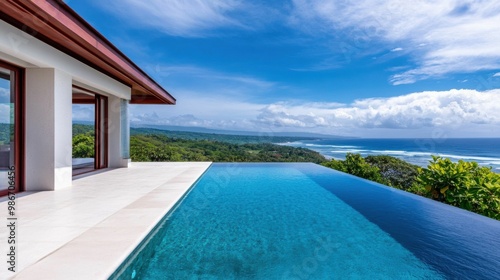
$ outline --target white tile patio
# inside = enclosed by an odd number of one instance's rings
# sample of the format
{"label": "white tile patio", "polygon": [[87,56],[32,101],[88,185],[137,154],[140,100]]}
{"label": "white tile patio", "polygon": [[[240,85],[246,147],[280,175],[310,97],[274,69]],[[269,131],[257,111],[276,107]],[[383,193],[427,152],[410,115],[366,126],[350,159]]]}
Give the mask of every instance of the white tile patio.
{"label": "white tile patio", "polygon": [[[17,229],[17,257],[16,274],[7,270],[7,264],[4,260],[0,268],[0,279],[106,279],[123,261],[157,223],[176,203],[212,163],[206,162],[188,163],[177,162],[173,163],[133,163],[131,167],[111,170],[74,180],[72,187],[52,192],[19,193],[16,199]],[[7,259],[7,226],[2,226],[0,232],[0,250],[3,260]],[[0,217],[7,225],[7,202],[4,197],[0,203]]]}

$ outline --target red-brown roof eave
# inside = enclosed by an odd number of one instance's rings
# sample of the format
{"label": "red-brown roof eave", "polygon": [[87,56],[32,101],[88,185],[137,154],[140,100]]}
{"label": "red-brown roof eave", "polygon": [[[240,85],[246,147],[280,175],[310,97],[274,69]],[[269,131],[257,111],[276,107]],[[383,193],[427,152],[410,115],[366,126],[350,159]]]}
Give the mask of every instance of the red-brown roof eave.
{"label": "red-brown roof eave", "polygon": [[0,18],[75,58],[127,85],[132,88],[132,98],[131,103],[146,104],[175,104],[175,98],[158,84],[80,16],[61,0],[42,0],[26,1],[3,0],[0,4]]}

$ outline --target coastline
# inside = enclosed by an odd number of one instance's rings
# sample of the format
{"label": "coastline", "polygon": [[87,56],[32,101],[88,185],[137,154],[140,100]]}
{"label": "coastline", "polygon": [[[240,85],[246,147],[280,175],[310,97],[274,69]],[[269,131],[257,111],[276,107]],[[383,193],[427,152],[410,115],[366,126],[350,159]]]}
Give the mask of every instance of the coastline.
{"label": "coastline", "polygon": [[329,160],[332,159],[344,160],[347,153],[361,154],[364,157],[371,155],[388,155],[422,167],[427,167],[432,155],[448,158],[454,162],[458,162],[460,160],[476,162],[482,166],[490,166],[494,172],[500,173],[500,147],[495,143],[500,143],[500,139],[492,138],[479,138],[477,139],[449,139],[437,143],[430,139],[340,139],[323,139],[276,143],[278,145],[306,148],[318,152]]}

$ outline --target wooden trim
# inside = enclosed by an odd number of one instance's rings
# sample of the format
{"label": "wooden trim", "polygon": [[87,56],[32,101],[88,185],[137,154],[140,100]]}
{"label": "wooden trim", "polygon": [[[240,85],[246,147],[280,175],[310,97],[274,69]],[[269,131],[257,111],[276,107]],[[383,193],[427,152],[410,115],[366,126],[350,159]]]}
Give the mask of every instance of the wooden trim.
{"label": "wooden trim", "polygon": [[25,191],[25,161],[26,156],[25,152],[26,138],[25,139],[26,131],[26,118],[25,111],[26,104],[25,100],[26,96],[25,87],[25,69],[20,68],[18,74],[18,83],[17,83],[19,94],[18,94],[20,106],[19,104],[18,109],[18,118],[21,122],[18,129],[18,137],[19,139],[16,145],[20,145],[17,150],[19,154],[15,155],[18,157],[20,169],[18,173],[19,180],[18,183],[18,192]]}
{"label": "wooden trim", "polygon": [[100,169],[99,168],[99,163],[98,163],[100,156],[100,123],[101,123],[100,119],[99,100],[99,95],[95,95],[94,104],[94,112],[95,116],[94,117],[94,170]]}
{"label": "wooden trim", "polygon": [[95,169],[107,168],[108,162],[108,112],[107,108],[108,106],[107,97],[100,95],[96,95],[96,105],[95,109],[96,113],[95,128],[95,149],[96,147],[95,156]]}
{"label": "wooden trim", "polygon": [[96,30],[61,0],[41,0],[35,1],[1,0],[0,5],[0,18],[12,25],[65,53],[134,89],[133,95],[148,96],[156,100],[157,104],[175,104],[176,100],[169,92],[164,89]]}
{"label": "wooden trim", "polygon": [[[25,167],[25,156],[24,152],[25,144],[25,109],[25,104],[24,100],[25,96],[24,77],[25,73],[24,69],[0,60],[0,67],[7,69],[14,72],[14,79],[13,83],[15,95],[15,104],[14,111],[15,109],[14,126],[14,141],[15,149],[14,153],[15,179],[15,188],[14,192],[21,192],[25,190],[25,175],[24,171]],[[8,194],[9,190],[0,190],[0,196],[4,196]]]}
{"label": "wooden trim", "polygon": [[72,103],[75,104],[95,104],[96,100],[95,101],[95,96],[100,95],[100,94],[91,90],[75,85],[73,85],[72,88],[84,93],[77,93],[73,92],[72,97]]}
{"label": "wooden trim", "polygon": [[108,122],[108,98],[103,96],[101,96],[102,102],[101,106],[104,106],[103,110],[104,115],[102,120],[104,128],[104,129],[100,132],[104,134],[103,137],[103,144],[104,146],[102,152],[104,152],[103,158],[103,162],[100,162],[100,166],[99,169],[106,168],[108,167],[108,156],[109,152],[108,147],[108,135],[109,131]]}
{"label": "wooden trim", "polygon": [[72,101],[73,104],[94,104],[94,101],[93,100],[85,99],[73,98]]}

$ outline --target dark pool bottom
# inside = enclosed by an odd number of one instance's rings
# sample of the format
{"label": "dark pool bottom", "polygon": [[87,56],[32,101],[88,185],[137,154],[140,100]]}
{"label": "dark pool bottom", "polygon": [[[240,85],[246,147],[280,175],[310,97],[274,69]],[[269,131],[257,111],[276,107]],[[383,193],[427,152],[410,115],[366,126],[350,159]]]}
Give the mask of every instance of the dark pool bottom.
{"label": "dark pool bottom", "polygon": [[120,279],[445,279],[500,279],[500,222],[465,211],[313,164],[213,164],[174,211],[168,215],[111,278]]}

